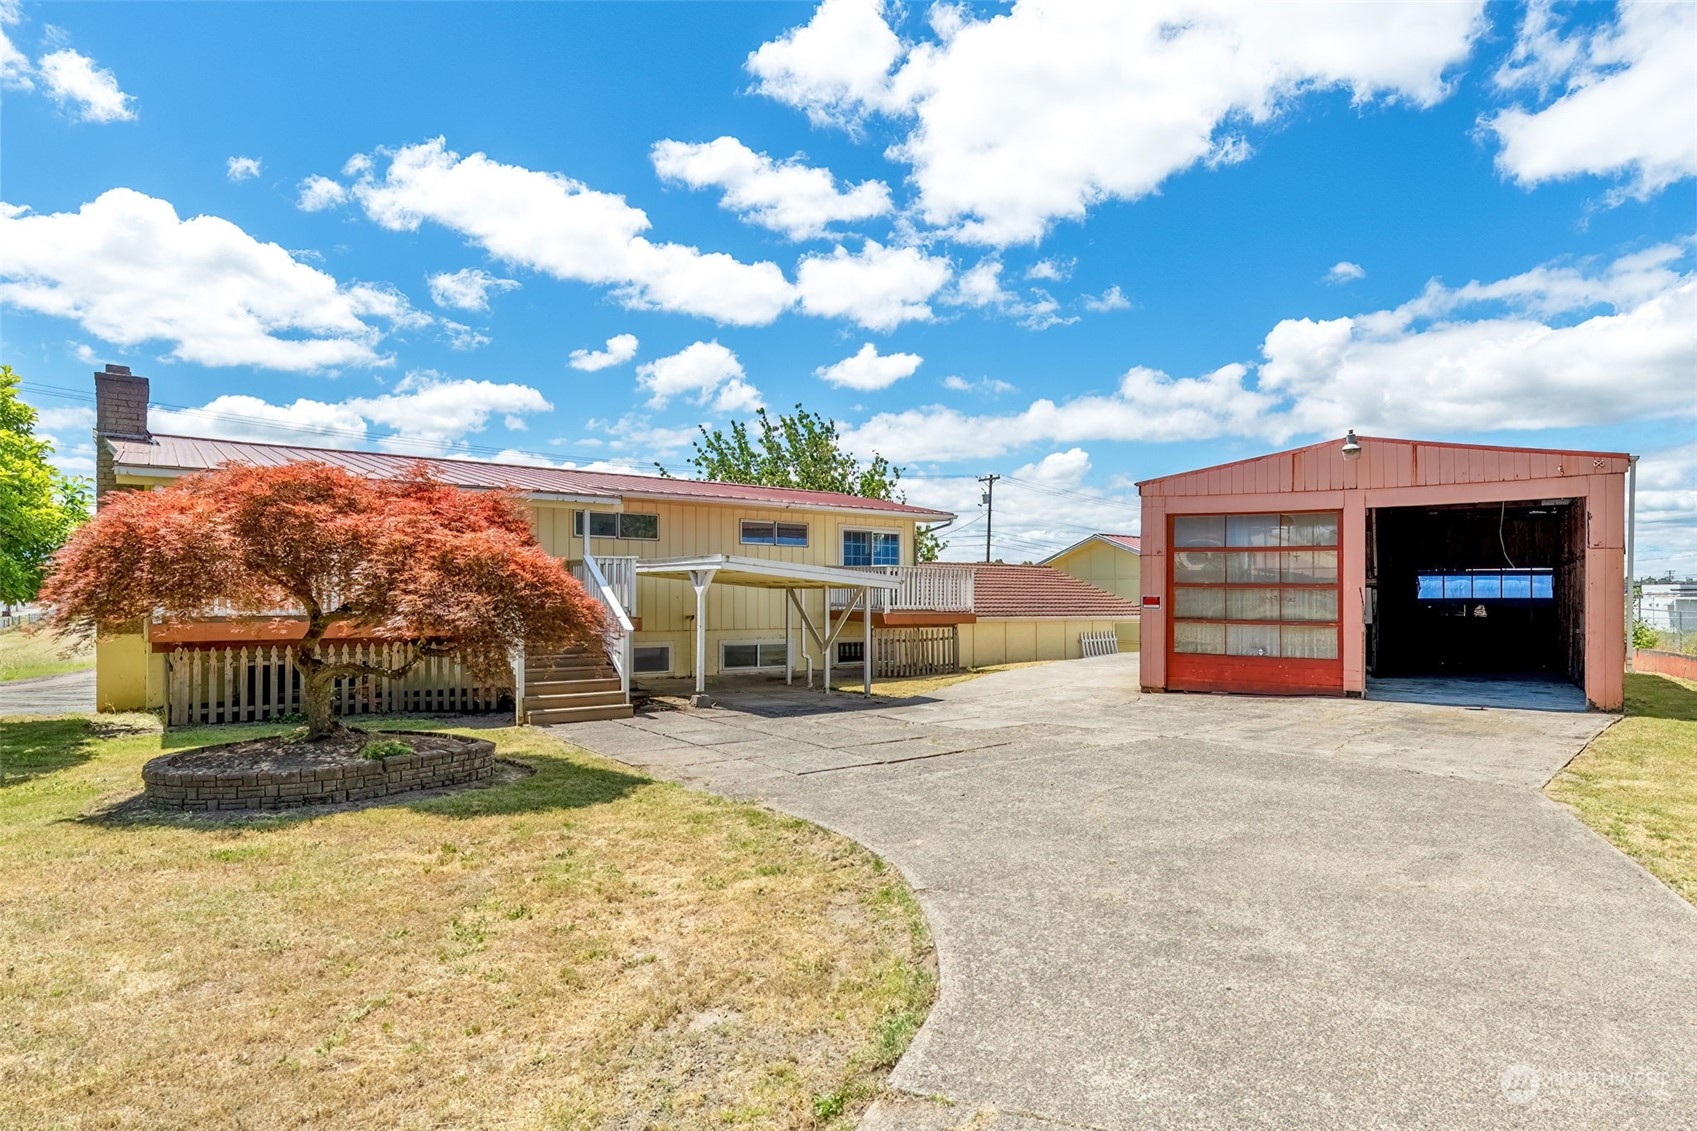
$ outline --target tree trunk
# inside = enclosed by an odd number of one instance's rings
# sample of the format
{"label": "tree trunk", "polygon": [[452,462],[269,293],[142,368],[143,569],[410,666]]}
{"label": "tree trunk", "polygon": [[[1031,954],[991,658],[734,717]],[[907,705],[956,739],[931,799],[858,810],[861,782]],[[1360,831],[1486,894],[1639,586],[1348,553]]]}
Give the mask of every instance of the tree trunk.
{"label": "tree trunk", "polygon": [[309,739],[325,737],[341,728],[335,716],[333,696],[334,677],[315,664],[311,669],[303,671],[303,704],[306,715]]}

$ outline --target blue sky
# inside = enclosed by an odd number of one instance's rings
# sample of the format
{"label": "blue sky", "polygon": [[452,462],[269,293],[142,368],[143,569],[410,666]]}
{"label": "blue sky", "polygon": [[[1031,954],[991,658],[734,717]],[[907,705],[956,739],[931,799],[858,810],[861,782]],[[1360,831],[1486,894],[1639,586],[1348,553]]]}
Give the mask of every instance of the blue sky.
{"label": "blue sky", "polygon": [[1648,573],[1697,570],[1697,6],[1231,5],[975,7],[834,0],[819,7],[793,4],[0,4],[0,314],[4,348],[70,468],[86,469],[91,368],[121,362],[153,380],[157,429],[581,465],[682,467],[693,428],[799,403],[837,418],[855,445],[908,467],[910,498],[962,512],[956,558],[982,552],[976,475],[998,471],[996,555],[1023,561],[1097,531],[1137,529],[1135,480],[1361,429],[1368,434],[1630,451],[1642,455],[1640,560]]}

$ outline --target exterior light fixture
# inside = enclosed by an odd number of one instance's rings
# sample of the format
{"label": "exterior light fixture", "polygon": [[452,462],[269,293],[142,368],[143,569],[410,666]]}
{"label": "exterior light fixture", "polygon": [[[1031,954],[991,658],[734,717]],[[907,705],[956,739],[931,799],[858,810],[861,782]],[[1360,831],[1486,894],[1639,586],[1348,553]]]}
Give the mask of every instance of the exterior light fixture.
{"label": "exterior light fixture", "polygon": [[1362,447],[1354,432],[1351,428],[1347,434],[1341,449],[1341,454],[1346,461],[1354,461],[1359,459],[1362,453]]}

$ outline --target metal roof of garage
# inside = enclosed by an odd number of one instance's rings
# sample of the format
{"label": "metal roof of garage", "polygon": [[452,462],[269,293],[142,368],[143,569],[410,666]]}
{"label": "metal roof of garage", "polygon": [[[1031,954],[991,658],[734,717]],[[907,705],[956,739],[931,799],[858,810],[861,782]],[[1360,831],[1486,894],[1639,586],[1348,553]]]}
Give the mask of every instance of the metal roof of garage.
{"label": "metal roof of garage", "polygon": [[1352,464],[1341,456],[1343,437],[1297,448],[1138,482],[1142,496],[1182,496],[1330,491],[1348,488],[1389,488],[1558,478],[1594,474],[1625,474],[1630,457],[1622,453],[1504,447],[1359,436],[1363,456]]}

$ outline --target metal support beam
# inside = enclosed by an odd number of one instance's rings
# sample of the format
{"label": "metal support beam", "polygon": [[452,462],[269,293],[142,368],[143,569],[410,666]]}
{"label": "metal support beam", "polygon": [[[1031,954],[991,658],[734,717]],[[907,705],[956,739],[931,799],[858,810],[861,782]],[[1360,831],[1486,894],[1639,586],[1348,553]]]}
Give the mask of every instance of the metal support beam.
{"label": "metal support beam", "polygon": [[793,672],[794,664],[792,615],[793,589],[786,589],[784,607],[785,678],[787,687],[793,685]]}
{"label": "metal support beam", "polygon": [[706,625],[706,595],[717,570],[691,570],[690,580],[696,596],[695,651],[694,665],[695,675],[695,691],[692,701],[692,706],[705,706],[709,704],[705,689]]}
{"label": "metal support beam", "polygon": [[872,696],[873,663],[873,622],[871,610],[870,591],[867,591],[865,603],[866,607],[863,612],[863,671],[864,695],[868,698]]}

